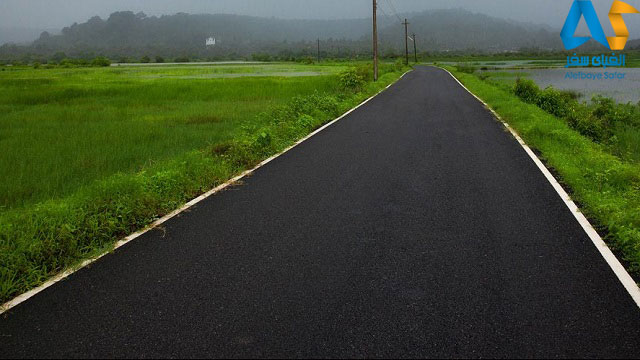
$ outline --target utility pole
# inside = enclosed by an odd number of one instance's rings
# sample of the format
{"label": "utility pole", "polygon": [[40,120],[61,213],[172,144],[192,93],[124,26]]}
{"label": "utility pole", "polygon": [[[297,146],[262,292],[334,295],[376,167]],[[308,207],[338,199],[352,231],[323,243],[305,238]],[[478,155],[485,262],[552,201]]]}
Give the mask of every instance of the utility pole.
{"label": "utility pole", "polygon": [[409,59],[408,40],[408,26],[409,24],[407,19],[405,19],[404,23],[403,23],[405,27],[405,47],[406,61],[406,65],[409,65]]}
{"label": "utility pole", "polygon": [[377,18],[377,0],[373,0],[373,49],[374,77],[374,81],[378,81],[378,41]]}
{"label": "utility pole", "polygon": [[318,37],[317,44],[317,54],[318,62],[319,64],[321,60],[320,49],[320,40]]}
{"label": "utility pole", "polygon": [[414,50],[415,62],[418,63],[417,52],[417,46],[416,41],[417,43],[415,32],[413,35]]}

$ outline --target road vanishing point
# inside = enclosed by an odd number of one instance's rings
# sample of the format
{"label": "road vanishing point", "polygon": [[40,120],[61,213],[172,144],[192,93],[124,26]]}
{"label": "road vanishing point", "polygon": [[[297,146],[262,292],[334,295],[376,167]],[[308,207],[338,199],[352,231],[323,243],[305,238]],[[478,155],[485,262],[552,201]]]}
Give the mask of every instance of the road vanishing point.
{"label": "road vanishing point", "polygon": [[133,357],[137,358],[198,357],[412,357],[578,357],[583,358],[640,357],[640,310],[559,195],[512,135],[488,110],[443,70],[421,66],[363,106],[255,172],[241,184],[210,197],[185,212],[3,314],[0,319],[0,357]]}

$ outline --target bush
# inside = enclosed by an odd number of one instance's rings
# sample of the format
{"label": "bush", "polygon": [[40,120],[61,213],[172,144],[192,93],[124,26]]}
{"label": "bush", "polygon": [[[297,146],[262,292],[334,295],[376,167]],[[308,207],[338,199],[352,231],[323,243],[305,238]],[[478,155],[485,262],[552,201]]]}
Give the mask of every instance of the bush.
{"label": "bush", "polygon": [[364,84],[365,80],[362,76],[358,74],[357,68],[352,68],[339,73],[340,83],[340,87],[344,90],[356,92],[360,90]]}
{"label": "bush", "polygon": [[514,89],[514,93],[519,97],[526,102],[531,103],[537,104],[539,96],[540,90],[536,83],[531,80],[518,78],[515,85]]}
{"label": "bush", "polygon": [[142,63],[150,63],[151,61],[152,60],[148,57],[150,56],[143,56],[140,61]]}
{"label": "bush", "polygon": [[539,93],[537,105],[544,110],[549,113],[561,118],[565,118],[568,114],[570,102],[574,101],[569,94],[556,90],[550,87],[546,88],[546,89]]}
{"label": "bush", "polygon": [[165,61],[165,59],[164,58],[160,56],[156,56],[155,61],[157,63],[164,63]]}
{"label": "bush", "polygon": [[373,64],[365,63],[367,64],[358,64],[355,69],[357,75],[361,77],[364,81],[372,81],[373,79]]}
{"label": "bush", "polygon": [[[600,96],[593,97],[591,105],[578,103],[580,94],[574,91],[559,91],[550,87],[541,91],[534,81],[526,79],[518,79],[513,90],[516,95],[526,102],[534,104],[548,113],[565,120],[570,126],[581,134],[598,143],[609,144],[616,148],[617,132],[628,134],[632,133],[627,129],[640,128],[640,106],[629,104],[617,104],[614,100]],[[631,159],[636,156],[632,154]]]}
{"label": "bush", "polygon": [[108,58],[104,57],[97,57],[92,61],[91,65],[97,67],[107,67],[111,65],[111,61]]}
{"label": "bush", "polygon": [[190,61],[191,60],[187,57],[179,57],[175,59],[174,62],[179,63],[189,63]]}
{"label": "bush", "polygon": [[35,69],[39,69],[41,66],[40,62],[34,62],[33,64],[33,68]]}
{"label": "bush", "polygon": [[70,68],[74,66],[74,64],[73,60],[69,59],[70,58],[66,58],[61,61],[60,60],[59,66],[66,68]]}

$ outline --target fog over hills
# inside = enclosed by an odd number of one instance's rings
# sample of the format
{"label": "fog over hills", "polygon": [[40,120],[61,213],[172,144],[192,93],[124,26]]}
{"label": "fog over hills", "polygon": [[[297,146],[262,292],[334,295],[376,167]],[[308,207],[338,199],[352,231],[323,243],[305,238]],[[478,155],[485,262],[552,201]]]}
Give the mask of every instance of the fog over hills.
{"label": "fog over hills", "polygon": [[[61,51],[68,56],[91,56],[95,55],[139,57],[144,55],[155,56],[186,56],[202,58],[220,58],[247,57],[257,53],[264,53],[276,56],[315,54],[315,40],[321,38],[323,51],[329,56],[344,56],[369,53],[371,37],[371,19],[296,20],[220,14],[210,15],[193,15],[182,13],[157,17],[128,11],[113,13],[106,20],[96,16],[81,24],[74,24],[63,29],[59,35],[45,32],[29,46],[19,46],[7,45],[0,47],[0,57],[27,55],[46,57]],[[560,50],[561,46],[558,31],[545,26],[505,20],[460,9],[434,10],[408,14],[411,32],[416,33],[420,51],[441,51],[472,50],[488,52],[516,51],[522,48],[534,48],[544,50]],[[404,28],[395,16],[381,15],[380,20],[380,36],[383,52],[393,53],[403,48]],[[207,37],[216,37],[216,45],[211,47],[204,46]]]}

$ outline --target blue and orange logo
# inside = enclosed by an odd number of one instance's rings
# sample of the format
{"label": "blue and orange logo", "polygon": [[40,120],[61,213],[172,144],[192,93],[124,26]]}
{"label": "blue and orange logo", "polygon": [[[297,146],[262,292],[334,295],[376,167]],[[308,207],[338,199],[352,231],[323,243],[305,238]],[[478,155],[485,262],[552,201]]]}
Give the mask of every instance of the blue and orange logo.
{"label": "blue and orange logo", "polygon": [[[581,46],[592,38],[607,48],[614,51],[624,50],[629,37],[629,32],[621,14],[627,14],[640,13],[636,8],[622,1],[615,0],[608,15],[616,36],[610,37],[606,36],[591,0],[574,0],[570,11],[561,33],[561,37],[566,49],[570,50]],[[579,37],[573,36],[583,15],[591,33],[591,37]]]}

